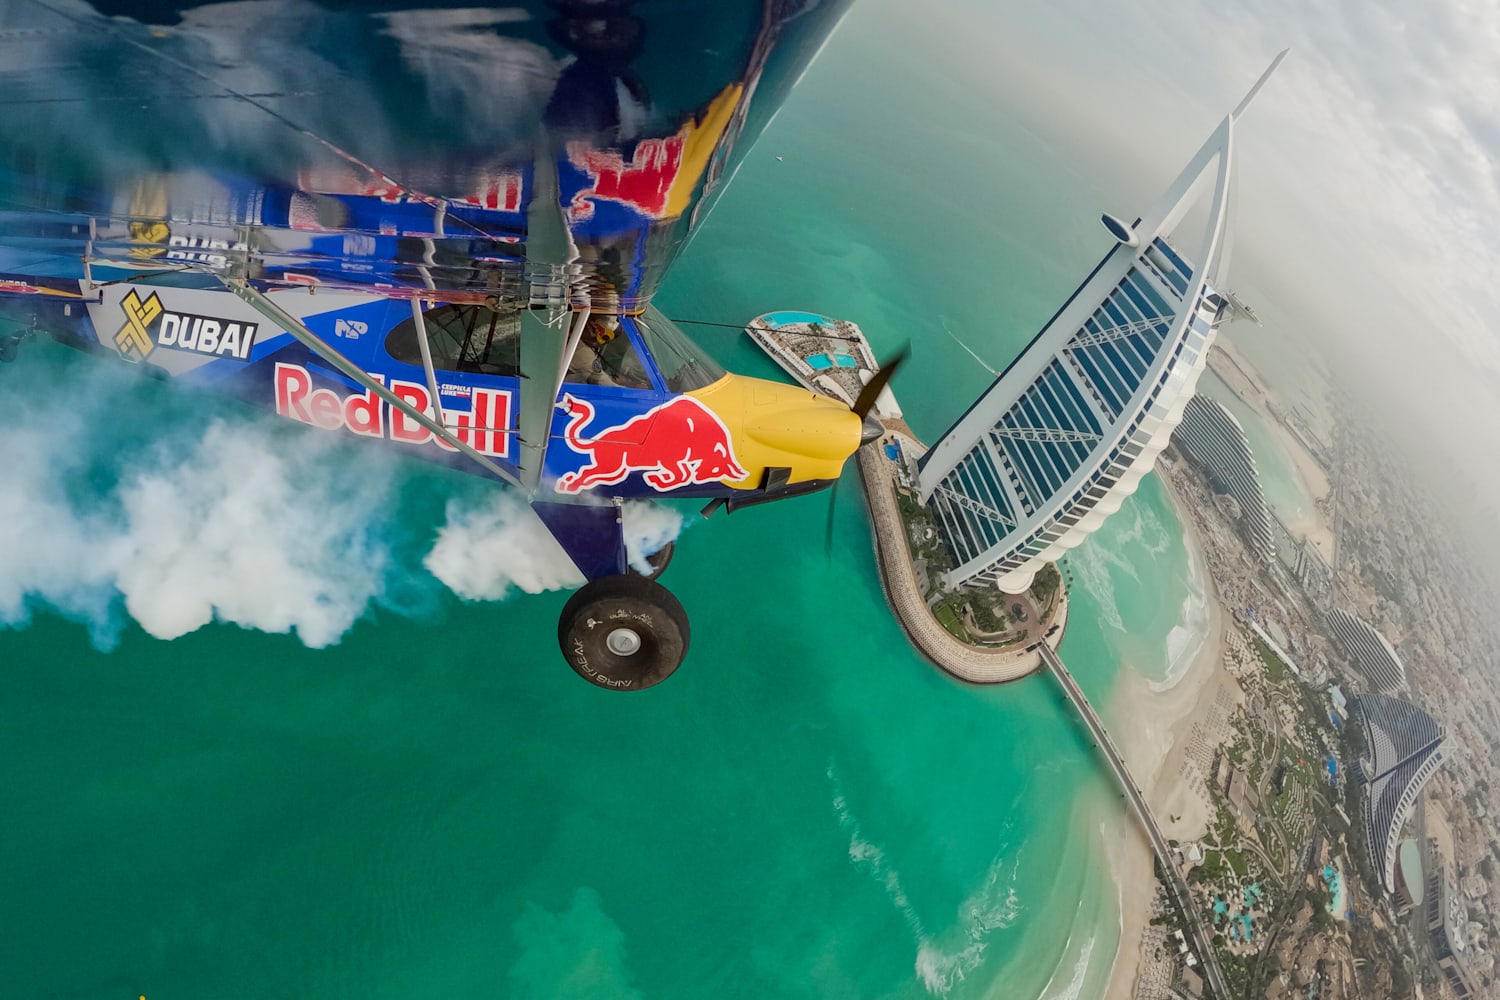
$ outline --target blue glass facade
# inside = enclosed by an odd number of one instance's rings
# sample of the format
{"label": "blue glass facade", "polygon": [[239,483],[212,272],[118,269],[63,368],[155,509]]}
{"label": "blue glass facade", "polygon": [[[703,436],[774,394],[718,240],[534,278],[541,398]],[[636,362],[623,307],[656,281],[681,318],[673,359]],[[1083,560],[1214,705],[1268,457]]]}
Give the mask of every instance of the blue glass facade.
{"label": "blue glass facade", "polygon": [[993,583],[1022,568],[1088,515],[1139,458],[1177,394],[1162,390],[1184,383],[1184,369],[1198,370],[1223,308],[1222,299],[1203,281],[1191,304],[1183,298],[1198,275],[1168,241],[1157,237],[1000,416],[928,493],[928,506],[943,531],[959,568],[948,583]]}
{"label": "blue glass facade", "polygon": [[[1027,589],[1039,569],[1081,542],[1136,489],[1168,442],[1206,364],[1206,353],[1229,302],[1218,291],[1229,244],[1234,124],[1279,61],[1279,55],[1233,112],[1224,117],[1159,198],[1128,225],[1112,214],[1103,219],[1115,243],[1014,361],[920,460],[919,493],[948,543],[955,567],[942,576],[942,586],[991,585],[1015,594]],[[1182,227],[1200,200],[1206,209],[1206,225]]]}
{"label": "blue glass facade", "polygon": [[1363,695],[1355,703],[1363,723],[1369,758],[1360,763],[1366,785],[1363,800],[1363,817],[1368,849],[1388,891],[1394,891],[1394,875],[1400,836],[1424,784],[1443,762],[1448,745],[1446,731],[1422,709],[1404,700],[1378,695]]}

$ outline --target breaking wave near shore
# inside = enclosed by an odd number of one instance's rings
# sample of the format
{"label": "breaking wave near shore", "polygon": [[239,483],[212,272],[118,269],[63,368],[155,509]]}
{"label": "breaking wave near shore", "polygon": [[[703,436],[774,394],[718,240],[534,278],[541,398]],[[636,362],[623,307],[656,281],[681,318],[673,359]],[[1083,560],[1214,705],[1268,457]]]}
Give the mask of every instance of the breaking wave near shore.
{"label": "breaking wave near shore", "polygon": [[836,764],[830,761],[826,772],[833,791],[832,807],[841,830],[850,837],[848,853],[850,862],[871,877],[882,889],[911,932],[915,945],[914,972],[928,993],[943,998],[981,966],[994,934],[1011,927],[1023,910],[1016,889],[1020,857],[1008,858],[1004,850],[992,861],[982,881],[961,904],[952,923],[938,932],[925,925],[903,887],[901,876],[882,846],[869,838],[852,811],[841,782]]}
{"label": "breaking wave near shore", "polygon": [[[0,458],[0,626],[23,627],[39,609],[85,624],[96,647],[111,648],[130,620],[158,639],[174,639],[216,621],[272,633],[293,633],[309,648],[336,644],[374,605],[406,614],[428,614],[445,588],[465,600],[497,601],[510,595],[576,587],[584,581],[565,553],[519,495],[482,481],[430,469],[397,453],[293,426],[202,392],[165,386],[44,344],[30,345],[17,363],[0,368],[0,398],[8,402]],[[632,503],[626,508],[628,542],[634,561],[673,538],[682,525],[676,512]]]}

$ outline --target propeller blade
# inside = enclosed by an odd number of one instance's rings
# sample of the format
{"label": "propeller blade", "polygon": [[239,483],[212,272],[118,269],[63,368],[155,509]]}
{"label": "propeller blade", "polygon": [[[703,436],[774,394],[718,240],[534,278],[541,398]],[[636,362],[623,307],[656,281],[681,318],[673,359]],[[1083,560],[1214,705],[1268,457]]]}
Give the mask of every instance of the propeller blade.
{"label": "propeller blade", "polygon": [[829,499],[825,531],[825,557],[831,559],[833,544],[836,504],[836,497],[839,484],[842,478],[835,480],[829,492]]}
{"label": "propeller blade", "polygon": [[880,368],[861,391],[852,408],[854,413],[863,420],[873,408],[879,394],[885,387],[909,355],[909,344],[906,344],[894,355],[881,364]]}

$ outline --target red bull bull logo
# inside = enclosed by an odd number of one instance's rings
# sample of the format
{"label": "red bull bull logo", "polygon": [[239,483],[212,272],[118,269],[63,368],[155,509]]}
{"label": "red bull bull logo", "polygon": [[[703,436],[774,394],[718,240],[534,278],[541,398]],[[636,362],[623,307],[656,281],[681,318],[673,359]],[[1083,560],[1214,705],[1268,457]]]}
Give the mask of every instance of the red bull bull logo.
{"label": "red bull bull logo", "polygon": [[595,150],[581,143],[570,143],[568,149],[570,161],[594,179],[593,187],[575,193],[570,206],[570,217],[574,220],[586,220],[594,215],[593,199],[608,199],[632,208],[649,218],[660,219],[666,213],[673,185],[682,166],[685,138],[680,134],[661,139],[646,139],[637,143],[630,161],[626,162],[619,152]]}
{"label": "red bull bull logo", "polygon": [[595,408],[591,402],[565,393],[560,407],[570,416],[563,436],[570,449],[589,458],[582,468],[559,477],[555,486],[558,493],[575,494],[594,486],[619,484],[634,472],[642,472],[646,483],[660,492],[688,485],[743,480],[748,474],[735,458],[730,433],[716,414],[691,396],[678,396],[616,426],[602,429],[585,438],[583,428],[594,420]]}

